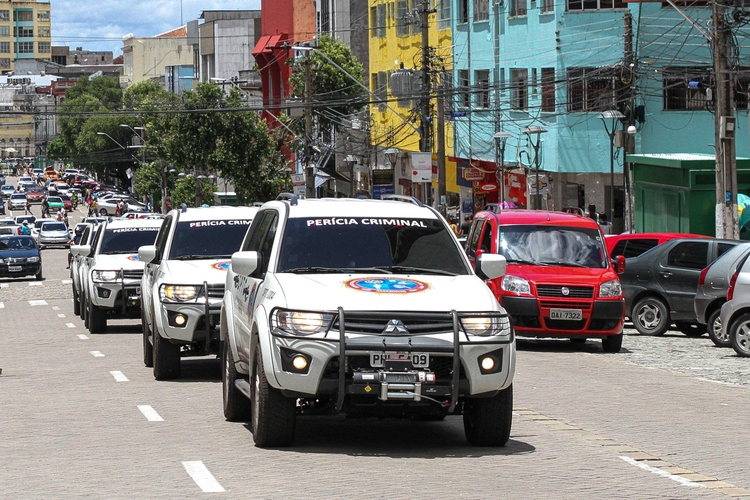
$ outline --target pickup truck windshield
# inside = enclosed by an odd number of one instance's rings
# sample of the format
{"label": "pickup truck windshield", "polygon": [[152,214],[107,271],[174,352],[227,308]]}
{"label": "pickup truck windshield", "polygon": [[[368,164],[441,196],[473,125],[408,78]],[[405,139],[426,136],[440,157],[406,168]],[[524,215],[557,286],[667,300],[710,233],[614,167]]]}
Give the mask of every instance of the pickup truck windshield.
{"label": "pickup truck windshield", "polygon": [[431,273],[465,275],[470,273],[451,234],[440,220],[434,219],[410,219],[367,217],[336,217],[324,219],[294,218],[288,220],[281,249],[277,273],[310,268],[325,268],[336,269],[342,272],[379,268],[383,271],[404,272],[420,274]]}
{"label": "pickup truck windshield", "polygon": [[498,253],[504,256],[509,263],[518,263],[540,265],[553,265],[577,267],[600,268],[608,268],[607,255],[599,230],[574,227],[553,227],[545,225],[510,225],[501,227],[499,235],[498,248]]}
{"label": "pickup truck windshield", "polygon": [[99,253],[104,254],[118,254],[137,253],[140,246],[155,244],[154,243],[159,227],[125,227],[107,229],[103,235]]}
{"label": "pickup truck windshield", "polygon": [[250,219],[236,219],[231,220],[187,221],[178,223],[175,232],[168,259],[173,260],[185,259],[187,260],[219,258],[228,258],[240,249],[240,245],[251,222]]}

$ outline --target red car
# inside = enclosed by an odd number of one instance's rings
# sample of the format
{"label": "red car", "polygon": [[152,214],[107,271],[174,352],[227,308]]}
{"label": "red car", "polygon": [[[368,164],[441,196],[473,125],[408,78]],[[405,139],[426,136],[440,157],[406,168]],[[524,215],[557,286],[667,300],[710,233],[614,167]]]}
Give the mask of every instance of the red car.
{"label": "red car", "polygon": [[29,187],[25,192],[27,199],[31,203],[41,203],[44,197],[44,190],[40,187]]}
{"label": "red car", "polygon": [[503,210],[499,212],[483,211],[476,214],[467,238],[466,251],[473,266],[483,253],[499,253],[507,259],[506,275],[487,282],[494,295],[512,317],[516,334],[520,336],[569,338],[573,342],[584,342],[588,338],[601,338],[604,352],[619,352],[622,345],[625,302],[618,274],[625,272],[624,257],[618,257],[616,265],[608,257],[601,228],[592,218],[567,213],[530,210]]}
{"label": "red car", "polygon": [[59,195],[59,196],[62,200],[64,205],[64,209],[68,212],[71,212],[73,209],[73,205],[72,200],[69,196],[65,195]]}
{"label": "red car", "polygon": [[682,233],[658,232],[648,232],[644,233],[626,233],[615,235],[607,235],[605,238],[608,254],[613,258],[618,255],[622,255],[626,258],[636,257],[649,250],[670,240],[682,238],[710,238],[710,236]]}

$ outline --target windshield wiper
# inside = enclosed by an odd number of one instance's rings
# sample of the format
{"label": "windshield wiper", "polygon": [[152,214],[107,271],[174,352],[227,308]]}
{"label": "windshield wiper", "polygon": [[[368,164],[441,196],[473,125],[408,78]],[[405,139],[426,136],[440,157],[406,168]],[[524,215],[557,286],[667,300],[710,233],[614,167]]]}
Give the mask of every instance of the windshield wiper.
{"label": "windshield wiper", "polygon": [[137,249],[135,250],[125,250],[119,251],[99,252],[103,255],[107,255],[126,254],[137,254]]}
{"label": "windshield wiper", "polygon": [[422,268],[406,266],[376,266],[376,269],[384,270],[397,273],[429,274],[434,274],[452,276],[456,276],[459,274],[452,272],[438,269],[426,268]]}
{"label": "windshield wiper", "polygon": [[573,262],[565,261],[557,261],[555,262],[549,262],[539,263],[542,264],[551,266],[572,267],[588,268],[589,266]]}
{"label": "windshield wiper", "polygon": [[522,264],[533,265],[537,265],[546,266],[550,264],[543,262],[532,261],[520,259],[507,259],[506,262],[509,263]]}
{"label": "windshield wiper", "polygon": [[280,272],[291,273],[297,273],[301,274],[310,273],[329,273],[336,274],[359,273],[377,272],[391,274],[388,270],[376,267],[354,268],[345,267],[335,268],[316,266],[311,266],[307,267],[291,268]]}
{"label": "windshield wiper", "polygon": [[187,254],[189,255],[184,255],[178,256],[173,258],[173,260],[190,260],[207,259],[224,258],[221,256],[210,255],[196,254]]}

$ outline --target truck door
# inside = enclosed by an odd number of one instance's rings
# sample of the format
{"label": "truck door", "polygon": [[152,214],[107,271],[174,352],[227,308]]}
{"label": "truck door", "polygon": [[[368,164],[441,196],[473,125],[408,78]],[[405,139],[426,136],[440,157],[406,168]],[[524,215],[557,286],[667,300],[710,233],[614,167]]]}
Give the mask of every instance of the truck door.
{"label": "truck door", "polygon": [[162,260],[169,258],[167,245],[174,220],[173,216],[167,216],[162,223],[154,243],[157,250],[153,262],[145,263],[144,272],[144,278],[142,281],[141,292],[142,314],[146,320],[151,331],[156,333],[156,312],[159,293],[157,279]]}

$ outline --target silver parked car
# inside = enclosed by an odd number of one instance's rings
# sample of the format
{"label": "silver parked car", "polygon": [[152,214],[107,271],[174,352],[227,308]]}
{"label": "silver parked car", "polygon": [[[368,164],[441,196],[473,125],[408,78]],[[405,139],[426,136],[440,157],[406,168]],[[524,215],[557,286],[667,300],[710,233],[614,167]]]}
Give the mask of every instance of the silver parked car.
{"label": "silver parked car", "polygon": [[727,301],[722,305],[720,317],[722,328],[722,334],[728,338],[731,345],[738,355],[744,357],[750,357],[750,259],[746,259],[743,264],[731,277],[727,294]]}
{"label": "silver parked car", "polygon": [[716,346],[723,347],[730,347],[729,338],[722,331],[720,317],[721,307],[726,301],[727,293],[732,275],[742,266],[750,253],[750,241],[735,246],[728,250],[702,271],[699,278],[697,291],[694,300],[694,307],[698,322],[708,326],[708,335]]}
{"label": "silver parked car", "polygon": [[66,225],[62,222],[46,222],[42,224],[37,240],[40,250],[48,246],[63,246],[69,249],[70,234]]}
{"label": "silver parked car", "polygon": [[16,209],[21,210],[25,209],[26,205],[27,205],[27,201],[25,193],[20,192],[16,193],[10,195],[8,202],[8,207],[11,211]]}

